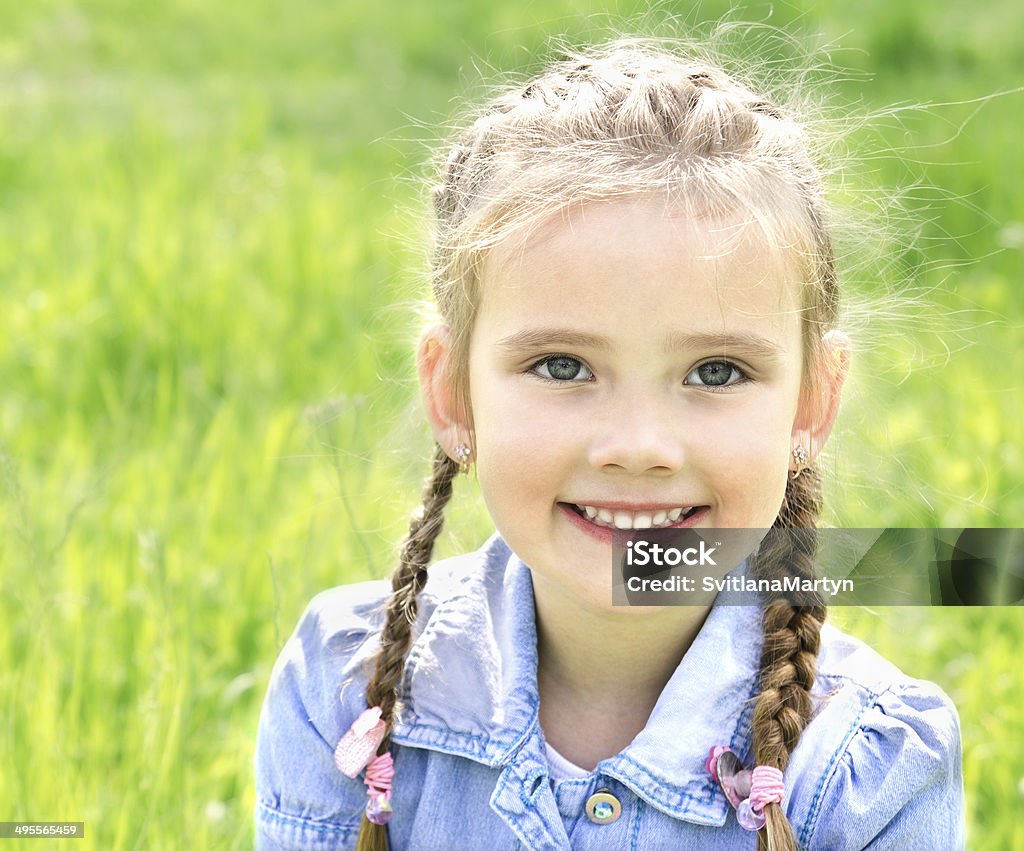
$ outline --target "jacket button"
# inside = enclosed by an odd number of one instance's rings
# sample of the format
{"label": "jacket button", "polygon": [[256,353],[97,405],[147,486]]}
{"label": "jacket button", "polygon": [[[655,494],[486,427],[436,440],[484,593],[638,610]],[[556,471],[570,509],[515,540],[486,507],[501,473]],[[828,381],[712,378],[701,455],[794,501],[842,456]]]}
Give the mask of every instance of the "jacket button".
{"label": "jacket button", "polygon": [[616,821],[621,816],[621,805],[618,799],[606,788],[602,788],[589,797],[585,806],[586,815],[594,824],[609,824]]}

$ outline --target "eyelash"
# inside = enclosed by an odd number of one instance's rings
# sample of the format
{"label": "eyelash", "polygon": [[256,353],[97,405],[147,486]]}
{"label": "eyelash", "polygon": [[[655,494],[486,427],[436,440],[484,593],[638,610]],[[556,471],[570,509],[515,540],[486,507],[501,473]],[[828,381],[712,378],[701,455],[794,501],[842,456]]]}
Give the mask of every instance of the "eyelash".
{"label": "eyelash", "polygon": [[[593,372],[581,358],[566,354],[551,354],[536,361],[526,370],[537,378],[550,384],[565,385],[587,383],[594,380]],[[731,389],[751,381],[750,377],[740,366],[729,360],[722,358],[716,358],[701,362],[695,366],[687,374],[687,378],[699,369],[710,364],[723,364],[738,373],[738,379],[725,385],[712,385],[701,383],[688,383],[684,377],[684,386],[691,386],[700,387],[711,392],[727,392]],[[589,379],[559,379],[539,374],[538,370],[541,366],[558,359],[573,360],[591,375]]]}

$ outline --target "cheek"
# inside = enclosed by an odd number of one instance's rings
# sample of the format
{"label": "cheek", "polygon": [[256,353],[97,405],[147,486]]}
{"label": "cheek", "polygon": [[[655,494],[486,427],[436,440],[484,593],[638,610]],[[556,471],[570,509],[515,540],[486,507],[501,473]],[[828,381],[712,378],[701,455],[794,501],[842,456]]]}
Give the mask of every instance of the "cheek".
{"label": "cheek", "polygon": [[572,432],[538,416],[531,416],[528,410],[504,410],[505,416],[497,416],[478,423],[477,438],[477,462],[482,477],[488,472],[511,479],[528,481],[545,479],[545,474],[557,471],[571,452]]}
{"label": "cheek", "polygon": [[536,400],[515,385],[519,378],[504,379],[480,376],[477,389],[473,387],[473,405],[477,474],[483,495],[495,520],[515,510],[515,505],[536,506],[535,496],[551,503],[558,495],[555,480],[563,473],[566,459],[573,457],[575,433]]}
{"label": "cheek", "polygon": [[766,528],[774,522],[784,497],[788,475],[788,462],[790,442],[789,424],[784,417],[752,417],[734,419],[734,426],[721,428],[715,440],[724,450],[716,455],[714,478],[729,515],[729,525],[744,525],[754,528]]}
{"label": "cheek", "polygon": [[550,430],[542,419],[532,415],[527,404],[506,386],[492,382],[488,388],[474,394],[474,422],[478,464],[485,466],[502,463],[509,457],[527,457],[535,451],[542,450],[545,444],[542,438]]}

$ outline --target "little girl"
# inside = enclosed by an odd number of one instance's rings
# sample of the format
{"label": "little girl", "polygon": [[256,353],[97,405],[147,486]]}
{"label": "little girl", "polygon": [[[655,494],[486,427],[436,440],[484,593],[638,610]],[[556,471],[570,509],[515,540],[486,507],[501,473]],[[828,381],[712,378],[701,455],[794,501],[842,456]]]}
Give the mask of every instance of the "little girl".
{"label": "little girl", "polygon": [[[821,509],[816,460],[831,430],[849,360],[849,341],[837,328],[837,277],[822,183],[806,130],[793,114],[710,64],[637,41],[618,41],[554,65],[538,78],[495,99],[453,145],[437,185],[433,288],[442,320],[425,330],[418,351],[419,378],[436,443],[432,471],[391,581],[335,588],[314,599],[274,669],[261,720],[256,758],[258,843],[261,848],[460,849],[955,849],[964,844],[960,738],[956,709],[936,685],[909,678],[862,644],[825,624],[825,601],[799,607],[767,594],[761,606],[612,607],[612,529],[814,527]],[[428,567],[455,476],[473,469],[497,532],[480,550]],[[781,534],[764,540],[748,564],[757,577],[813,574],[813,537]]]}

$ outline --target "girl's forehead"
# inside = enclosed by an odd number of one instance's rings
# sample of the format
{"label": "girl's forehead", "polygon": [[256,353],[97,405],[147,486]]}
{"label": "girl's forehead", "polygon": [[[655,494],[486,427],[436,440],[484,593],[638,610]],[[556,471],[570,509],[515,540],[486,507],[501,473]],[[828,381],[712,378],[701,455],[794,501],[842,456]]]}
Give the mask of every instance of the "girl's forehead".
{"label": "girl's forehead", "polygon": [[482,266],[478,307],[520,312],[544,305],[573,313],[587,305],[626,309],[631,306],[685,310],[688,316],[738,314],[789,314],[800,311],[801,294],[800,254],[795,248],[772,243],[761,221],[739,215],[697,216],[660,198],[635,198],[587,203],[563,210],[536,226],[519,231],[491,249]]}

